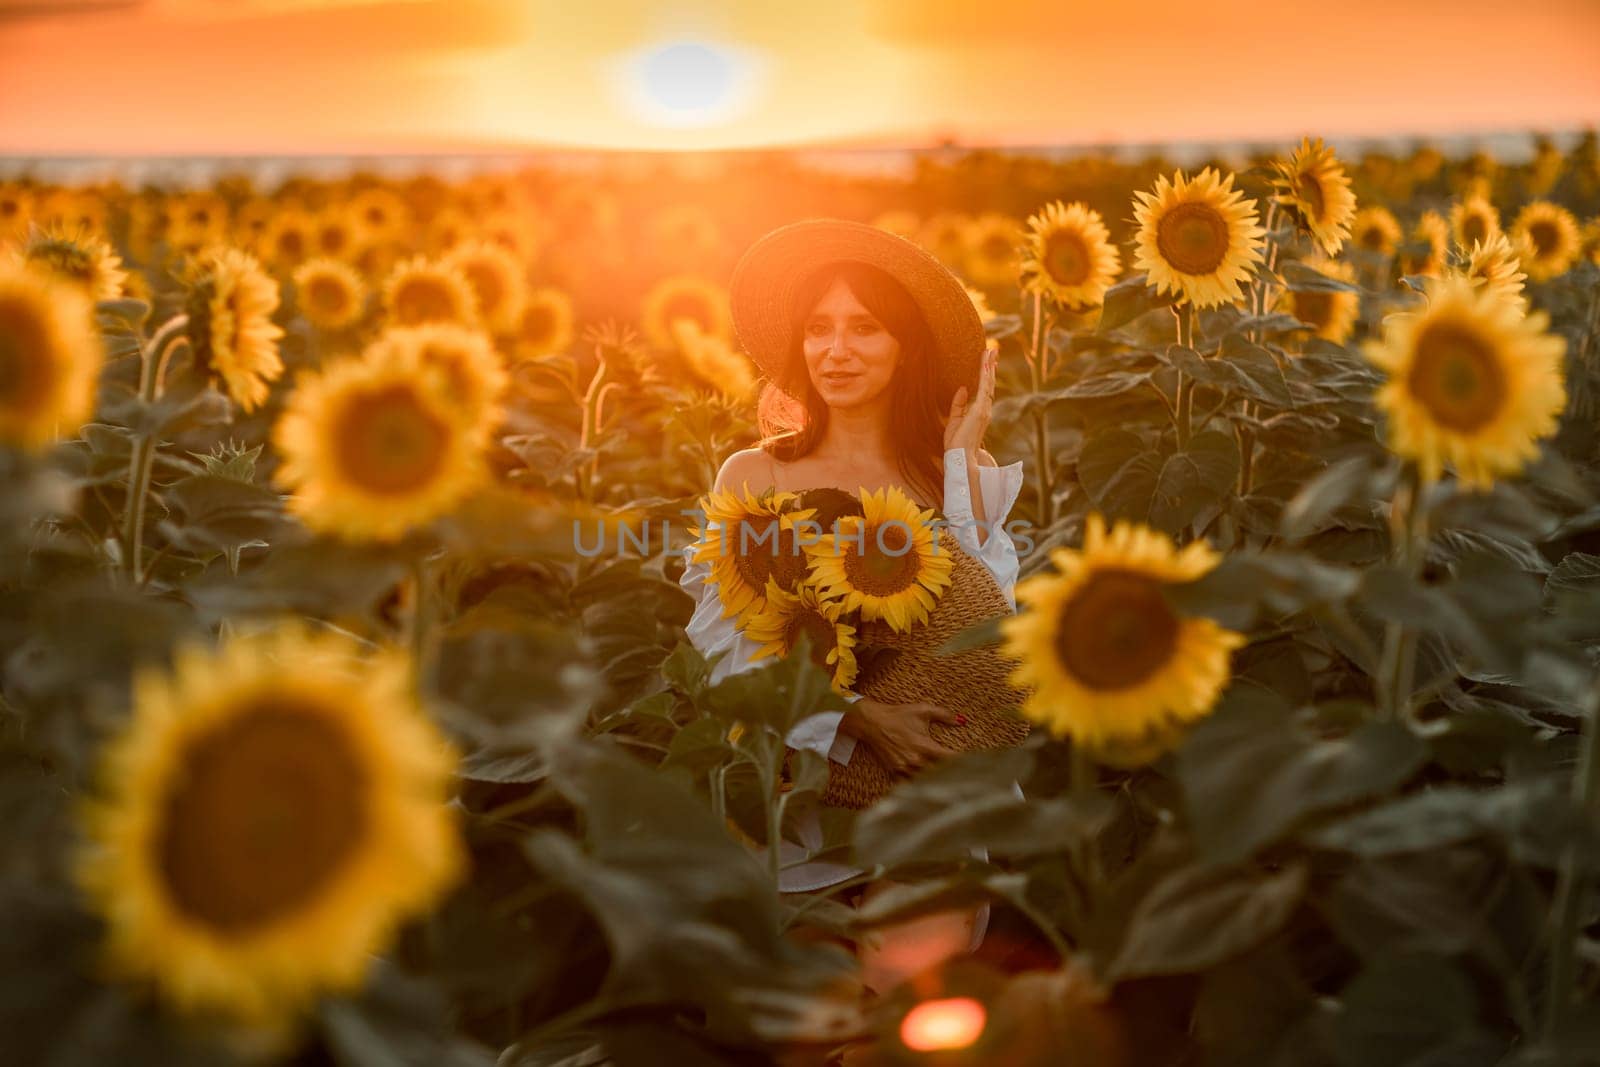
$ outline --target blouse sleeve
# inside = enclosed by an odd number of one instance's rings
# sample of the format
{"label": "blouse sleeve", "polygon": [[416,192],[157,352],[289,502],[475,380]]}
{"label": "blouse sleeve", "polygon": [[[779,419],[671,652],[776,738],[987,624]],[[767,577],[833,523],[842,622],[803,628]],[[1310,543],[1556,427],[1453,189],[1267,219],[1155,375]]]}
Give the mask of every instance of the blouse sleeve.
{"label": "blouse sleeve", "polygon": [[[696,608],[686,628],[686,637],[707,658],[719,652],[727,652],[712,668],[709,680],[713,685],[730,675],[758,668],[760,661],[755,659],[760,647],[738,629],[733,618],[723,616],[721,600],[711,579],[709,563],[692,560],[694,545],[684,548],[686,567],[679,584],[696,602]],[[826,710],[804,718],[790,730],[785,742],[791,747],[808,749],[842,764],[848,764],[855,748],[856,738],[838,730],[844,712]],[[852,702],[861,698],[859,694],[847,693],[844,698]]]}
{"label": "blouse sleeve", "polygon": [[945,513],[952,533],[965,551],[979,560],[988,568],[1013,609],[1015,605],[1014,591],[1020,563],[1013,538],[1005,529],[1006,519],[1020,492],[1023,480],[1023,464],[1021,460],[1005,466],[978,466],[978,476],[986,520],[987,538],[978,544],[978,528],[970,492],[966,448],[953,448],[945,451]]}

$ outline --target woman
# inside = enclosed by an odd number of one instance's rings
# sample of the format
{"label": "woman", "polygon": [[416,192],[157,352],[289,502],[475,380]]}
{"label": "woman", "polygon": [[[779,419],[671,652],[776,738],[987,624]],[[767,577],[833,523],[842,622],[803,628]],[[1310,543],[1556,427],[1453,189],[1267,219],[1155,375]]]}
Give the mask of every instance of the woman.
{"label": "woman", "polygon": [[[1019,559],[1003,524],[1022,487],[1022,463],[999,467],[982,445],[991,412],[997,356],[962,285],[932,256],[903,238],[857,223],[819,219],[778,229],[752,246],[736,269],[730,290],[740,342],[769,378],[758,407],[762,444],[730,455],[716,477],[717,491],[901,489],[921,507],[941,511],[962,549],[985,565],[1011,604]],[[809,749],[845,766],[859,744],[870,745],[890,769],[905,774],[950,753],[931,736],[931,722],[960,726],[964,720],[931,703],[889,704],[850,693],[851,711],[816,714],[797,725],[786,739],[791,747]],[[896,928],[862,948],[863,980],[877,990],[964,948],[977,948],[987,924],[988,905],[975,911],[929,917]],[[690,561],[680,582],[699,602],[686,633],[706,655],[725,651],[710,680],[755,667],[756,644],[726,618],[706,563]],[[822,842],[814,813],[799,829],[803,845],[781,842],[780,890],[814,891],[863,873],[850,865],[805,860]],[[882,881],[867,888],[866,899],[887,887]]]}

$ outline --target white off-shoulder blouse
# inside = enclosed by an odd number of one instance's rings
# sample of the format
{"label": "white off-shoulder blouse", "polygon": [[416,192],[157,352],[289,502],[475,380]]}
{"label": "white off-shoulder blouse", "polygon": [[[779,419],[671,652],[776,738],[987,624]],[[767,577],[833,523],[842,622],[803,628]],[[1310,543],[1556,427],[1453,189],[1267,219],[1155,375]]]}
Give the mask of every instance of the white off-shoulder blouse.
{"label": "white off-shoulder blouse", "polygon": [[[1015,585],[1020,563],[1013,539],[1003,527],[1023,483],[1023,462],[994,467],[977,467],[988,532],[981,545],[970,493],[966,449],[953,448],[944,452],[945,480],[943,513],[951,532],[966,553],[985,564],[1011,605],[1015,608]],[[706,657],[727,651],[713,668],[709,677],[712,685],[730,675],[761,666],[752,659],[760,647],[737,629],[733,618],[725,618],[708,563],[692,561],[693,545],[684,548],[686,569],[679,583],[698,603],[685,632],[691,642]],[[801,842],[782,841],[779,889],[785,892],[808,891],[832,885],[863,872],[847,864],[807,860],[822,844],[820,822],[812,811],[795,826]],[[797,723],[785,739],[791,748],[808,749],[844,765],[849,763],[857,739],[838,730],[843,712],[820,712]],[[846,694],[846,700],[860,699],[857,694]]]}

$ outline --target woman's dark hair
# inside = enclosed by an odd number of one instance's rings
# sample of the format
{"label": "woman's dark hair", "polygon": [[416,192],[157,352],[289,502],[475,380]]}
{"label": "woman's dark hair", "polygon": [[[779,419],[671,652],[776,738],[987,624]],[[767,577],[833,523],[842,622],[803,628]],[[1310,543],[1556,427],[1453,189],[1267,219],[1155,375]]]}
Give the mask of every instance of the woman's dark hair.
{"label": "woman's dark hair", "polygon": [[852,293],[900,344],[901,358],[887,387],[898,398],[890,408],[890,435],[894,446],[896,467],[907,482],[942,507],[943,455],[943,416],[951,398],[939,396],[934,339],[920,310],[908,292],[889,273],[865,263],[842,261],[821,266],[797,287],[790,309],[791,336],[787,358],[778,378],[765,384],[758,405],[758,426],[763,437],[759,445],[775,458],[788,462],[807,455],[819,445],[828,423],[829,409],[810,380],[803,353],[803,325],[818,302],[835,280],[842,280]]}

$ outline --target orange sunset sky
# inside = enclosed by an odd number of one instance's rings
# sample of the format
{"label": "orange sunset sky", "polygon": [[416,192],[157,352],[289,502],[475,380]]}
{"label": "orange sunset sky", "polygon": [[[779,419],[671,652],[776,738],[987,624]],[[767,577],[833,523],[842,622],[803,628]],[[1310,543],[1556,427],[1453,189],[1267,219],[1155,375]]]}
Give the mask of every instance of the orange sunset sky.
{"label": "orange sunset sky", "polygon": [[969,143],[1041,144],[1290,138],[1306,131],[1332,137],[1570,129],[1600,121],[1600,0],[1330,0],[1314,3],[1224,0],[586,0],[0,0],[0,154],[282,153],[558,145],[643,148],[706,148],[825,142],[916,146],[947,136]]}

